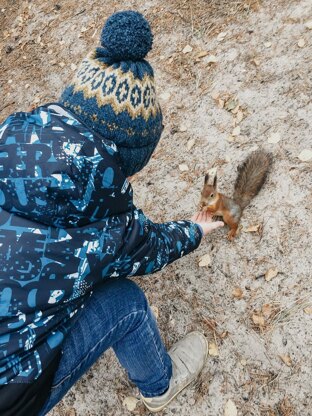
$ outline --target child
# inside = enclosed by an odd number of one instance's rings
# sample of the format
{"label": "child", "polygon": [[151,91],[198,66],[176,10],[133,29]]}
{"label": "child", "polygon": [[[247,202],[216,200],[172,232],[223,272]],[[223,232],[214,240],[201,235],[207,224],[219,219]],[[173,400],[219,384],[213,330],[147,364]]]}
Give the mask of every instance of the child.
{"label": "child", "polygon": [[152,36],[148,22],[137,12],[128,11],[114,14],[107,21],[100,36],[102,46],[83,61],[71,85],[65,89],[60,102],[41,106],[29,113],[21,112],[10,115],[0,127],[0,326],[1,330],[0,411],[2,416],[45,415],[106,349],[112,346],[118,358],[140,390],[143,401],[150,410],[159,411],[198,375],[204,364],[207,352],[207,341],[199,332],[190,333],[167,353],[160,337],[155,320],[143,293],[127,276],[142,275],[155,272],[197,248],[203,236],[224,223],[213,223],[208,214],[196,214],[192,220],[155,224],[133,205],[132,190],[127,178],[142,169],[148,161],[159,140],[163,128],[161,111],[156,97],[152,67],[143,59],[152,46]]}

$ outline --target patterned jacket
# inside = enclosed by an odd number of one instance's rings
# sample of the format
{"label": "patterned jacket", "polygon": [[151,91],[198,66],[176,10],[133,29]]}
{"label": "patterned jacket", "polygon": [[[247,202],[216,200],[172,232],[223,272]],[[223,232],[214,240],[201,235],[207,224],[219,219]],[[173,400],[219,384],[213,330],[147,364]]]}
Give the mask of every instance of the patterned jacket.
{"label": "patterned jacket", "polygon": [[38,378],[61,347],[64,338],[71,327],[73,318],[99,283],[104,279],[116,276],[144,275],[161,269],[178,258],[191,252],[199,245],[202,235],[200,227],[189,221],[170,222],[163,224],[155,224],[133,205],[131,186],[123,174],[118,164],[118,153],[115,145],[92,132],[70,113],[57,105],[44,105],[29,113],[21,112],[12,114],[0,126],[0,385],[11,383],[29,383]]}

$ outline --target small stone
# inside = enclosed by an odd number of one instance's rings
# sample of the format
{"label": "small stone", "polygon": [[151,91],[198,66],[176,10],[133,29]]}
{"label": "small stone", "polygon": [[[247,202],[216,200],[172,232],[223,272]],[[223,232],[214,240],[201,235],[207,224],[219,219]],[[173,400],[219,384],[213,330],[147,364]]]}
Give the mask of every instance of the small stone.
{"label": "small stone", "polygon": [[169,92],[165,92],[165,93],[160,94],[160,96],[159,96],[161,100],[165,101],[169,100],[170,97],[170,93]]}
{"label": "small stone", "polygon": [[312,150],[308,149],[304,149],[299,155],[300,156],[298,156],[300,160],[305,162],[311,160],[312,158]]}
{"label": "small stone", "polygon": [[273,132],[268,138],[268,143],[273,144],[274,144],[278,143],[281,139],[281,137],[279,133],[277,132]]}
{"label": "small stone", "polygon": [[189,171],[189,167],[185,164],[180,164],[179,166],[179,170],[182,172],[184,172]]}
{"label": "small stone", "polygon": [[249,400],[249,396],[247,392],[243,392],[242,397],[244,401],[248,401]]}
{"label": "small stone", "polygon": [[192,52],[193,49],[192,46],[188,45],[186,45],[182,51],[183,54],[186,54]]}
{"label": "small stone", "polygon": [[305,39],[301,38],[302,39],[299,39],[298,43],[298,47],[303,48],[305,45]]}
{"label": "small stone", "polygon": [[216,63],[218,62],[218,60],[216,56],[214,55],[210,55],[206,58],[205,62],[206,60],[207,64]]}
{"label": "small stone", "polygon": [[5,52],[8,54],[12,52],[14,48],[10,45],[7,45],[5,49]]}
{"label": "small stone", "polygon": [[138,401],[139,400],[134,397],[128,396],[123,401],[123,406],[127,408],[130,412],[133,412],[135,409],[137,405]]}
{"label": "small stone", "polygon": [[270,48],[272,46],[271,42],[265,42],[264,45],[266,48]]}
{"label": "small stone", "polygon": [[220,32],[217,37],[217,40],[220,41],[224,40],[225,36],[226,38],[227,32]]}
{"label": "small stone", "polygon": [[236,137],[240,135],[240,128],[241,127],[237,126],[233,129],[232,134],[232,136]]}

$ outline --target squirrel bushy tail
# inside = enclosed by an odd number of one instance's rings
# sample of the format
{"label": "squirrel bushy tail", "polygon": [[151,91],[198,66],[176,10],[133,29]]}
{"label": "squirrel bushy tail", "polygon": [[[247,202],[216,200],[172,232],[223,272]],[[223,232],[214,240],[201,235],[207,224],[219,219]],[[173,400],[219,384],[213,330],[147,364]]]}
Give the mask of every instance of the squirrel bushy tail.
{"label": "squirrel bushy tail", "polygon": [[241,207],[242,211],[258,193],[263,185],[272,163],[272,155],[262,150],[257,150],[252,152],[238,168],[238,175],[235,184],[234,189],[233,200]]}

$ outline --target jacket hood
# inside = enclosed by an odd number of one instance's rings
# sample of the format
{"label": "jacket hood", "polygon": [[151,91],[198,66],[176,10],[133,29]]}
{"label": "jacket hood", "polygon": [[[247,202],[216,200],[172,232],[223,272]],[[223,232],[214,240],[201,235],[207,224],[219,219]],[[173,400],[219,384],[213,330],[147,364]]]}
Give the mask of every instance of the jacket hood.
{"label": "jacket hood", "polygon": [[63,228],[80,226],[131,210],[132,204],[132,188],[120,168],[118,152],[115,144],[93,132],[71,113],[57,105],[46,105],[37,108],[31,112],[20,112],[12,114],[0,126],[0,207],[7,211],[45,224]]}

